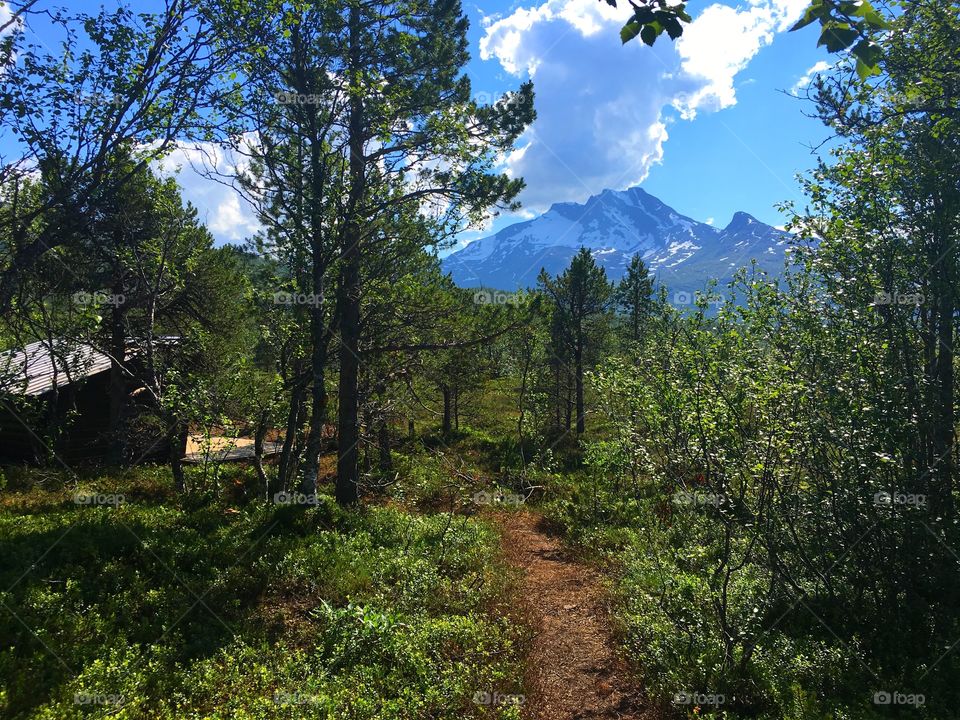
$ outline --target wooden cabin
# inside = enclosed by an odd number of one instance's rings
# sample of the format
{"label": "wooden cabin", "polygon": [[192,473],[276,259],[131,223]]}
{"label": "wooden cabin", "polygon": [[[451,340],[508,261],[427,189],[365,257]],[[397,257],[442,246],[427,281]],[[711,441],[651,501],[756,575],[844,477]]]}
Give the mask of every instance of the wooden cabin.
{"label": "wooden cabin", "polygon": [[[0,463],[41,463],[57,457],[66,462],[96,462],[106,457],[112,444],[109,430],[111,358],[90,345],[63,340],[32,342],[23,348],[0,354]],[[146,459],[166,459],[169,447],[158,427],[152,431],[135,433],[129,454]],[[136,383],[130,383],[128,403],[132,416],[145,416],[147,408]],[[125,360],[134,374],[138,364],[135,352],[130,352]]]}

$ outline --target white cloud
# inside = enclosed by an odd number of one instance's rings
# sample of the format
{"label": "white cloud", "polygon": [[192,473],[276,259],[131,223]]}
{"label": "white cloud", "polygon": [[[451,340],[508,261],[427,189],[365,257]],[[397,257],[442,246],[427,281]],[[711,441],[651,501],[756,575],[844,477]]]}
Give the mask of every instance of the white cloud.
{"label": "white cloud", "polygon": [[212,217],[208,218],[207,224],[210,230],[215,236],[233,241],[238,241],[246,238],[256,233],[259,226],[249,207],[241,207],[240,197],[233,191],[220,201],[213,210]]}
{"label": "white cloud", "polygon": [[714,110],[733,106],[736,102],[734,79],[760,50],[771,43],[775,34],[788,29],[801,15],[810,0],[752,0],[750,8],[742,9],[720,4],[709,5],[687,28],[677,43],[677,50],[682,60],[682,71],[705,82],[696,91],[679,96],[675,104],[685,118],[692,119],[699,108]]}
{"label": "white cloud", "polygon": [[806,72],[796,83],[791,90],[791,94],[798,95],[800,91],[808,87],[817,75],[828,70],[832,67],[827,61],[819,61],[806,71]]}
{"label": "white cloud", "polygon": [[[611,7],[605,3],[592,0],[548,0],[544,4],[533,8],[519,8],[506,18],[485,18],[486,33],[480,41],[481,57],[485,60],[495,56],[509,73],[518,74],[522,69],[533,75],[546,48],[551,50],[563,39],[566,33],[575,31],[582,37],[591,37],[618,23],[622,25],[629,16],[629,12]],[[538,26],[555,23],[554,28],[560,31],[553,35],[549,48],[535,47],[528,42],[531,32],[538,30]]]}
{"label": "white cloud", "polygon": [[723,109],[737,103],[733,80],[777,33],[787,29],[801,14],[809,0],[751,0],[747,6],[709,5],[687,28],[676,45],[664,35],[652,50],[636,40],[622,47],[616,34],[631,12],[625,2],[617,10],[598,0],[547,0],[541,5],[518,9],[506,17],[485,20],[486,31],[480,42],[480,58],[496,60],[512,76],[533,77],[538,117],[504,165],[512,176],[523,176],[528,185],[521,198],[527,208],[542,210],[555,201],[579,201],[606,188],[619,189],[641,183],[654,165],[662,161],[669,120],[675,109],[685,119],[693,119],[698,111]]}
{"label": "white cloud", "polygon": [[[246,161],[231,154],[219,146],[212,144],[200,144],[195,146],[177,148],[164,159],[157,169],[165,176],[176,175],[184,198],[198,208],[199,220],[204,223],[219,242],[239,242],[255,234],[261,227],[252,208],[229,183],[233,171],[246,167]],[[219,175],[219,181],[211,179],[211,175]]]}

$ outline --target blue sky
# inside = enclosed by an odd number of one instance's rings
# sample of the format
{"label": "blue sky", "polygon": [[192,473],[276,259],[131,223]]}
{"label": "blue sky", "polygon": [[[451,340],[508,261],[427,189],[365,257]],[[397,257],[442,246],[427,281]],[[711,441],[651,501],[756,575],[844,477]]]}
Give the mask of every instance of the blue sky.
{"label": "blue sky", "polygon": [[[464,9],[470,19],[471,62],[467,68],[477,98],[492,101],[527,78],[533,78],[538,118],[503,163],[504,171],[527,180],[521,213],[494,219],[483,228],[463,234],[460,245],[546,210],[553,202],[580,201],[607,188],[621,189],[638,184],[683,214],[723,227],[737,210],[744,210],[773,225],[784,222],[774,206],[785,199],[802,202],[794,176],[815,163],[808,146],[817,144],[828,135],[820,123],[804,116],[804,103],[788,94],[816,68],[824,69],[836,59],[817,49],[815,29],[787,33],[810,0],[693,0],[687,5],[695,20],[676,44],[664,35],[652,49],[636,41],[622,47],[617,32],[630,12],[626,0],[615,11],[600,0],[465,0]],[[193,174],[186,160],[197,155],[185,148],[167,166],[181,166],[180,183],[219,242],[240,241],[257,230],[254,215],[230,189]],[[92,11],[95,3],[81,2],[70,9]]]}

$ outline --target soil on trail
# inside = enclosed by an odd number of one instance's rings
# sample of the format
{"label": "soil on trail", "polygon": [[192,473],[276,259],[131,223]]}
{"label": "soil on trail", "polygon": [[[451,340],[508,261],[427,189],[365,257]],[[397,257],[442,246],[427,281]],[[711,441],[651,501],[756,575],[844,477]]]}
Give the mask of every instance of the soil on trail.
{"label": "soil on trail", "polygon": [[569,558],[558,541],[545,530],[542,518],[528,511],[497,514],[503,535],[503,546],[508,562],[522,571],[521,610],[534,631],[528,658],[525,684],[528,693],[523,712],[524,720],[590,720],[594,719],[645,720],[653,715],[644,709],[642,694],[622,661],[618,658],[608,621],[608,613],[598,575],[594,570]]}

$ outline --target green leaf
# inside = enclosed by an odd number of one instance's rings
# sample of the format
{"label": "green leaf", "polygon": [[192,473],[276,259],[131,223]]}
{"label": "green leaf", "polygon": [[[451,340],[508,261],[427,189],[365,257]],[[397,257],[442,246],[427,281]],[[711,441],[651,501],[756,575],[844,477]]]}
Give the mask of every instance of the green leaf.
{"label": "green leaf", "polygon": [[624,44],[634,39],[640,32],[643,26],[638,22],[631,20],[620,29],[620,38]]}
{"label": "green leaf", "polygon": [[833,22],[825,25],[818,42],[818,46],[824,46],[830,52],[838,52],[847,48],[855,42],[859,36],[858,31],[846,23],[837,23]]}
{"label": "green leaf", "polygon": [[829,16],[829,9],[823,5],[823,0],[814,0],[805,12],[801,19],[790,28],[791,32],[798,30],[818,20],[826,20]]}
{"label": "green leaf", "polygon": [[642,41],[649,46],[653,46],[659,34],[652,24],[643,27],[641,33],[640,33]]}
{"label": "green leaf", "polygon": [[681,36],[683,32],[683,28],[680,22],[675,18],[670,18],[664,21],[664,26],[666,31],[671,39],[675,40]]}
{"label": "green leaf", "polygon": [[817,21],[821,17],[813,11],[813,8],[807,8],[807,10],[800,19],[795,22],[790,30],[791,33]]}
{"label": "green leaf", "polygon": [[656,14],[650,7],[644,6],[635,7],[634,15],[631,19],[641,25],[646,25],[652,22],[656,19]]}
{"label": "green leaf", "polygon": [[882,30],[890,29],[891,25],[871,4],[868,0],[861,0],[860,4],[850,15],[863,18],[865,24],[873,29]]}
{"label": "green leaf", "polygon": [[856,65],[856,72],[861,80],[865,80],[873,75],[879,74],[879,67],[868,65],[858,58]]}
{"label": "green leaf", "polygon": [[877,74],[879,71],[879,63],[883,56],[883,52],[881,47],[875,43],[867,39],[863,39],[851,50],[852,54],[857,58],[857,72],[861,79]]}

